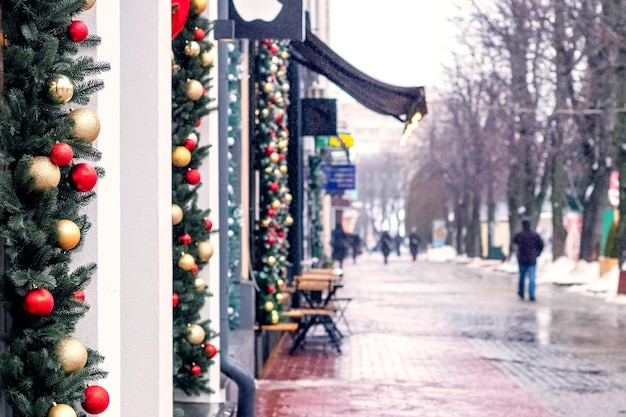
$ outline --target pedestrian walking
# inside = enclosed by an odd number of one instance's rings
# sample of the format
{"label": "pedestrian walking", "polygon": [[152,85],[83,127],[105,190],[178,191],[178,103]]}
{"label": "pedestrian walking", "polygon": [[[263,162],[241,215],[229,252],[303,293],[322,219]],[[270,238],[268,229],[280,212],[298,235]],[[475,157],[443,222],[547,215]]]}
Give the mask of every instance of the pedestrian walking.
{"label": "pedestrian walking", "polygon": [[535,301],[536,262],[543,249],[544,244],[540,236],[535,231],[531,230],[530,220],[524,219],[522,222],[522,231],[515,235],[512,242],[517,245],[517,254],[519,270],[518,296],[523,300],[525,296],[525,277],[528,276],[528,293],[530,301]]}
{"label": "pedestrian walking", "polygon": [[379,241],[380,245],[379,245],[381,250],[384,257],[384,263],[387,264],[388,262],[388,257],[391,251],[393,241],[390,235],[387,231],[384,231],[381,236],[380,240]]}
{"label": "pedestrian walking", "polygon": [[394,238],[395,248],[396,248],[397,256],[401,256],[401,247],[404,239],[402,237],[399,232],[398,232]]}
{"label": "pedestrian walking", "polygon": [[332,259],[339,262],[339,268],[343,268],[343,261],[347,255],[347,251],[349,246],[348,236],[343,229],[341,223],[337,223],[332,235],[331,241],[332,251]]}
{"label": "pedestrian walking", "polygon": [[361,239],[359,235],[355,233],[350,236],[351,242],[351,248],[353,261],[356,265],[356,257],[362,254],[362,244]]}
{"label": "pedestrian walking", "polygon": [[417,255],[419,251],[419,247],[421,242],[421,240],[418,234],[417,233],[417,228],[413,227],[410,234],[409,235],[409,246],[410,252],[412,256],[412,260],[415,261],[417,260]]}

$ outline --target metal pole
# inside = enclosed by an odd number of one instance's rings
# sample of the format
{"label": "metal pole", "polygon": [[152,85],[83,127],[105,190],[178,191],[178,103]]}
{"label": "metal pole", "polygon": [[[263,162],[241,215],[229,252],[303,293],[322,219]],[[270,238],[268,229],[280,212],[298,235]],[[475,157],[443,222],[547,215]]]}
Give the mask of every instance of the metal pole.
{"label": "metal pole", "polygon": [[[228,111],[229,104],[228,65],[228,50],[227,43],[220,41],[218,46],[218,140],[219,178],[218,182],[219,190],[219,216],[220,272],[220,356],[221,372],[236,383],[239,389],[238,396],[237,417],[254,417],[255,390],[254,377],[243,365],[229,355],[229,324],[228,317],[229,295],[229,251],[228,224],[229,211],[228,204]],[[218,0],[218,19],[228,19],[228,0]]]}
{"label": "metal pole", "polygon": [[300,275],[302,267],[304,232],[304,194],[303,149],[301,134],[300,67],[293,59],[289,64],[287,73],[290,86],[288,114],[289,144],[287,159],[289,172],[288,185],[293,198],[290,207],[290,213],[294,221],[289,231],[288,237],[289,245],[289,261],[292,265],[290,279],[295,275]]}

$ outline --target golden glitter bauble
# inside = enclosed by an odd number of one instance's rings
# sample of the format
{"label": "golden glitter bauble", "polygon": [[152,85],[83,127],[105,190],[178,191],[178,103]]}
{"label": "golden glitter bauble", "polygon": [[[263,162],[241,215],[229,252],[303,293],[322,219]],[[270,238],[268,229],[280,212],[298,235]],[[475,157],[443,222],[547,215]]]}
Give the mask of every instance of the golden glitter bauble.
{"label": "golden glitter bauble", "polygon": [[205,281],[201,278],[200,279],[199,277],[194,280],[194,285],[197,291],[202,292],[206,289],[206,285]]}
{"label": "golden glitter bauble", "polygon": [[287,226],[291,226],[292,225],[294,221],[293,217],[289,216],[287,216],[286,220],[285,218],[285,223]]}
{"label": "golden glitter bauble", "polygon": [[192,344],[200,344],[204,342],[205,338],[205,333],[204,329],[200,325],[194,324],[189,324],[187,330],[187,340]]}
{"label": "golden glitter bauble", "polygon": [[272,167],[267,167],[264,169],[265,173],[272,173],[273,169]]}
{"label": "golden glitter bauble", "polygon": [[265,311],[270,312],[274,310],[274,303],[271,301],[267,301],[264,303],[264,307]]}
{"label": "golden glitter bauble", "polygon": [[289,57],[289,53],[287,51],[283,51],[281,54],[281,58],[284,59],[288,59]]}
{"label": "golden glitter bauble", "polygon": [[272,83],[268,82],[263,85],[263,90],[264,92],[269,94],[270,93],[274,90],[274,86]]}
{"label": "golden glitter bauble", "polygon": [[276,297],[277,302],[282,303],[284,299],[284,294],[282,293],[278,293],[277,292]]}
{"label": "golden glitter bauble", "polygon": [[70,79],[64,75],[58,74],[52,76],[47,79],[46,83],[48,87],[48,95],[50,99],[54,102],[58,104],[62,104],[66,103],[70,101],[73,95],[74,91],[74,87]]}
{"label": "golden glitter bauble", "polygon": [[189,254],[182,254],[178,261],[178,266],[182,269],[186,271],[191,271],[193,268],[195,264],[195,260],[193,256]]}
{"label": "golden glitter bauble", "polygon": [[286,93],[290,91],[290,84],[288,83],[284,83],[283,85],[282,83],[281,90]]}
{"label": "golden glitter bauble", "polygon": [[199,55],[201,50],[200,45],[198,42],[194,41],[189,41],[186,45],[184,50],[186,55],[191,56],[197,56]]}
{"label": "golden glitter bauble", "polygon": [[279,169],[275,169],[273,172],[276,177],[276,181],[277,180],[281,178],[281,171]]}
{"label": "golden glitter bauble", "polygon": [[275,282],[277,283],[278,287],[282,289],[283,288],[285,283],[283,279],[279,279]]}
{"label": "golden glitter bauble", "polygon": [[269,266],[273,266],[275,264],[276,260],[276,258],[275,257],[270,255],[267,259],[267,263]]}
{"label": "golden glitter bauble", "polygon": [[29,174],[35,179],[33,189],[37,191],[43,191],[58,186],[61,176],[60,168],[58,166],[51,162],[50,158],[46,156],[35,156],[29,170]]}
{"label": "golden glitter bauble", "polygon": [[78,244],[80,240],[81,234],[79,227],[71,220],[64,219],[57,222],[57,245],[61,248],[65,250],[69,250],[73,248]]}
{"label": "golden glitter bauble", "polygon": [[87,362],[88,354],[87,350],[81,341],[73,337],[66,337],[58,342],[55,348],[55,350],[60,362],[62,370],[66,373],[76,372],[84,368]]}
{"label": "golden glitter bauble", "polygon": [[47,417],[77,417],[75,410],[71,406],[64,404],[56,404],[47,412]]}
{"label": "golden glitter bauble", "polygon": [[288,169],[287,165],[281,165],[280,168],[279,167],[281,173],[286,174],[288,173]]}
{"label": "golden glitter bauble", "polygon": [[197,245],[199,258],[204,262],[206,262],[212,257],[214,253],[214,249],[212,245],[209,241],[202,241],[204,242],[199,242]]}
{"label": "golden glitter bauble", "polygon": [[196,101],[200,99],[204,94],[204,88],[202,84],[198,81],[193,79],[187,80],[186,89],[186,96],[191,100]]}
{"label": "golden glitter bauble", "polygon": [[202,52],[200,57],[201,59],[201,65],[204,67],[212,67],[214,64],[214,58],[212,53],[208,51],[203,51],[205,52]]}
{"label": "golden glitter bauble", "polygon": [[288,141],[286,140],[280,140],[278,143],[278,147],[282,150],[286,149],[288,146]]}
{"label": "golden glitter bauble", "polygon": [[70,135],[75,138],[80,138],[90,142],[92,142],[96,140],[100,132],[101,126],[99,118],[96,113],[86,108],[80,108],[70,111],[69,117],[73,120],[74,124]]}
{"label": "golden glitter bauble", "polygon": [[269,110],[266,108],[265,108],[261,110],[261,113],[264,118],[268,117],[269,115]]}
{"label": "golden glitter bauble", "polygon": [[270,161],[273,163],[278,163],[278,162],[280,159],[279,154],[275,152],[273,152],[270,156]]}
{"label": "golden glitter bauble", "polygon": [[276,210],[277,209],[280,207],[281,203],[279,200],[273,200],[271,204],[271,207]]}
{"label": "golden glitter bauble", "polygon": [[190,5],[190,11],[196,14],[200,14],[205,11],[205,10],[207,6],[207,0],[191,0]]}
{"label": "golden glitter bauble", "polygon": [[271,323],[274,324],[278,324],[279,320],[279,316],[278,312],[274,311],[272,311],[271,316]]}
{"label": "golden glitter bauble", "polygon": [[271,222],[271,220],[266,218],[261,221],[261,226],[265,228],[269,227],[269,226]]}
{"label": "golden glitter bauble", "polygon": [[172,211],[172,224],[174,225],[178,224],[182,221],[183,217],[183,211],[181,207],[175,204],[172,204],[171,213]]}
{"label": "golden glitter bauble", "polygon": [[291,194],[287,193],[285,196],[285,200],[288,202],[291,202],[293,198]]}
{"label": "golden glitter bauble", "polygon": [[86,2],[84,6],[83,5],[83,10],[85,11],[89,10],[95,5],[96,1],[97,0],[86,0]]}
{"label": "golden glitter bauble", "polygon": [[172,164],[178,167],[185,167],[190,163],[191,159],[191,153],[186,147],[182,146],[177,146],[172,153]]}

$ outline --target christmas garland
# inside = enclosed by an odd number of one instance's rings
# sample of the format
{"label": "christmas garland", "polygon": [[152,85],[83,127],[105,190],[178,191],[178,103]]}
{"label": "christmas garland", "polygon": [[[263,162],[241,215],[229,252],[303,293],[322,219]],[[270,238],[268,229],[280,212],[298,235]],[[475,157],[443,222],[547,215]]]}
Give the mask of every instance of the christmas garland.
{"label": "christmas garland", "polygon": [[4,249],[4,272],[1,276],[0,298],[11,320],[10,328],[3,336],[5,350],[0,356],[0,383],[15,417],[61,417],[86,416],[79,408],[91,414],[99,414],[108,407],[109,397],[105,388],[91,383],[105,377],[106,373],[97,367],[104,357],[73,336],[77,323],[88,310],[84,291],[96,268],[94,262],[76,267],[71,260],[80,248],[91,225],[87,216],[79,212],[95,199],[94,187],[105,172],[94,164],[101,158],[93,143],[100,132],[100,120],[94,112],[85,107],[94,93],[104,87],[102,81],[94,77],[109,69],[109,65],[80,54],[80,50],[98,46],[101,38],[90,34],[87,25],[77,17],[94,6],[95,0],[40,0],[32,2],[1,0],[2,30],[0,41],[4,63],[4,86],[0,88],[0,160],[4,169],[0,174],[0,232]]}
{"label": "christmas garland", "polygon": [[197,276],[199,271],[212,257],[214,250],[209,240],[212,226],[208,211],[198,208],[198,188],[201,184],[199,167],[209,153],[209,145],[200,146],[200,134],[197,130],[202,118],[210,112],[210,98],[205,94],[211,80],[210,71],[213,66],[212,43],[205,39],[209,29],[209,21],[200,15],[206,7],[206,0],[196,0],[189,2],[180,1],[173,17],[173,31],[177,20],[185,23],[180,25],[180,33],[173,32],[172,51],[172,202],[173,246],[173,347],[174,353],[173,376],[174,386],[190,396],[211,392],[207,372],[218,350],[209,341],[216,334],[210,329],[208,321],[201,321],[200,311],[209,295],[206,284],[203,279]]}
{"label": "christmas garland", "polygon": [[228,231],[229,243],[229,307],[228,312],[230,329],[238,329],[240,317],[240,293],[239,289],[240,277],[236,277],[241,258],[241,207],[239,198],[241,187],[240,171],[237,162],[232,154],[233,149],[240,137],[241,131],[241,102],[239,98],[241,94],[241,51],[237,44],[229,43],[229,73],[228,77],[229,95],[229,124],[228,128],[229,164],[228,172],[229,184],[228,193],[229,227]]}
{"label": "christmas garland", "polygon": [[260,189],[259,204],[260,216],[258,232],[255,277],[259,288],[257,312],[257,321],[264,324],[275,324],[279,322],[283,298],[282,288],[285,283],[288,248],[287,235],[289,227],[293,223],[293,219],[289,214],[289,205],[291,198],[287,184],[288,171],[286,158],[288,149],[287,113],[289,84],[287,80],[288,42],[282,41],[265,40],[259,44],[256,60],[256,78],[258,82],[258,95],[255,136],[258,146],[257,151],[260,175]]}

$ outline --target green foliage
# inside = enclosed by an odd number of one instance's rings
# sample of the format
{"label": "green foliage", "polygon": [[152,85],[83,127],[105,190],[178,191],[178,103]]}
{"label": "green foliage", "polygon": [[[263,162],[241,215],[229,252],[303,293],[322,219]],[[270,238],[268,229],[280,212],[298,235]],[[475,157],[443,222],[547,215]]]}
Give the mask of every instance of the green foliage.
{"label": "green foliage", "polygon": [[288,52],[288,42],[265,40],[259,46],[256,61],[257,78],[259,87],[257,108],[259,113],[256,125],[255,139],[257,143],[255,162],[259,164],[260,184],[259,206],[260,220],[256,238],[258,251],[255,255],[255,277],[259,288],[258,297],[257,321],[264,324],[274,324],[279,322],[282,303],[281,285],[286,279],[286,265],[289,246],[287,240],[288,230],[293,221],[289,214],[289,203],[291,199],[287,185],[287,163],[286,159],[288,147],[287,109],[288,101],[286,94],[289,89],[287,78]]}
{"label": "green foliage", "polygon": [[619,258],[620,241],[619,230],[619,222],[613,222],[608,232],[606,245],[605,250],[605,257],[610,258]]}
{"label": "green foliage", "polygon": [[[198,243],[209,241],[211,231],[206,226],[205,219],[209,218],[210,211],[198,208],[198,189],[202,183],[193,186],[187,182],[186,175],[189,170],[197,170],[209,153],[210,144],[204,144],[196,127],[198,122],[210,112],[210,98],[205,94],[195,101],[186,96],[187,79],[199,80],[206,90],[210,88],[210,66],[203,66],[202,53],[211,53],[212,44],[206,39],[195,40],[195,29],[199,28],[208,33],[209,29],[209,21],[202,16],[190,13],[183,30],[172,42],[172,49],[174,57],[172,76],[172,148],[185,145],[189,137],[198,138],[197,146],[191,148],[191,162],[183,167],[172,165],[172,203],[181,207],[183,211],[183,218],[181,222],[173,226],[173,251],[172,255],[173,275],[173,293],[178,296],[178,304],[173,310],[173,379],[174,387],[184,391],[188,396],[211,392],[208,384],[207,371],[213,362],[204,349],[210,338],[215,336],[208,321],[201,321],[200,311],[210,293],[198,282],[197,272],[207,264],[208,260],[201,260]],[[206,339],[200,344],[192,344],[187,340],[189,324],[197,324],[203,327]],[[183,254],[190,254],[195,260],[197,270],[186,270],[178,266],[178,262]],[[186,53],[185,48],[193,41],[200,45],[200,55],[193,56]],[[194,365],[200,366],[202,372],[196,376],[190,371]],[[191,236],[189,245],[180,238],[186,235]]]}
{"label": "green foliage", "polygon": [[[2,336],[6,349],[0,356],[0,383],[15,417],[45,417],[54,402],[67,404],[76,409],[84,397],[84,389],[89,383],[105,377],[106,373],[97,367],[104,359],[97,351],[87,348],[87,364],[77,372],[65,373],[55,350],[57,343],[74,332],[78,321],[87,311],[89,305],[73,297],[76,292],[85,288],[96,270],[96,264],[77,266],[72,264],[73,255],[82,247],[83,238],[91,227],[87,217],[79,211],[94,200],[95,193],[76,191],[69,177],[70,168],[77,160],[95,162],[100,159],[100,153],[90,143],[70,137],[74,121],[68,117],[70,106],[87,105],[92,95],[103,87],[102,81],[94,77],[109,69],[108,63],[94,61],[91,57],[78,55],[82,48],[98,46],[100,39],[92,35],[80,43],[73,43],[67,35],[67,29],[72,19],[82,12],[85,0],[41,0],[34,2],[2,0],[3,31],[9,45],[4,47],[4,95],[0,100],[0,162],[5,169],[0,174],[0,234],[5,256],[5,267],[0,279],[0,299],[11,320],[10,329]],[[34,156],[48,156],[55,142],[64,142],[72,147],[75,159],[66,167],[60,167],[61,180],[57,186],[41,192],[33,188],[34,180],[30,171]],[[23,303],[25,293],[34,288],[48,289],[54,298],[54,308],[50,314],[43,316],[31,315],[24,310]],[[68,104],[59,104],[48,98],[49,77],[59,74],[68,76],[75,91]],[[81,240],[77,246],[67,251],[57,246],[57,222],[62,219],[71,220],[80,228]],[[99,179],[105,172],[97,167]]]}
{"label": "green foliage", "polygon": [[308,211],[310,219],[311,228],[310,237],[310,243],[311,257],[316,258],[322,261],[324,257],[323,248],[323,244],[321,236],[323,229],[323,225],[321,216],[322,210],[322,180],[319,174],[320,170],[321,157],[317,155],[310,155],[309,160],[310,174],[308,184],[308,199],[311,208]]}

